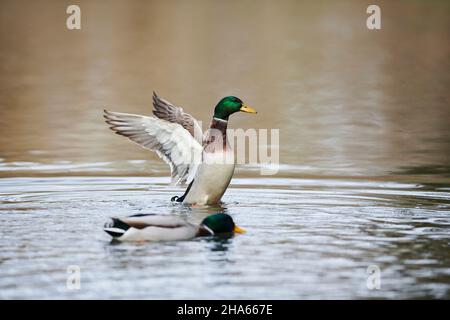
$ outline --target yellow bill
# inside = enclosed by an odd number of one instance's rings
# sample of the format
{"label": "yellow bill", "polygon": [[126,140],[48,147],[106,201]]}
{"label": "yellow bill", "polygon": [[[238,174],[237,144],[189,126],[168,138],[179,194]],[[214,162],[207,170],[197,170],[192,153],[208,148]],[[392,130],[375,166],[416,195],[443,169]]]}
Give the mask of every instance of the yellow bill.
{"label": "yellow bill", "polygon": [[243,234],[247,232],[243,229],[237,226],[234,227],[234,232],[237,233]]}
{"label": "yellow bill", "polygon": [[257,111],[256,110],[250,107],[243,103],[240,109],[240,111],[250,113],[255,113],[256,115]]}

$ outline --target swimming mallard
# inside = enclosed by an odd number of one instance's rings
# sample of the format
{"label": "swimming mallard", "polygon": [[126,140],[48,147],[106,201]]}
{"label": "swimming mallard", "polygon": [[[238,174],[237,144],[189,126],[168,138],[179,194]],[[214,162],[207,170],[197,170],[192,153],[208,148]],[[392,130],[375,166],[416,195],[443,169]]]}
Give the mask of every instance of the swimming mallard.
{"label": "swimming mallard", "polygon": [[192,224],[178,216],[161,215],[151,214],[141,214],[135,215],[125,218],[113,218],[109,223],[105,224],[104,231],[111,235],[114,239],[121,241],[159,241],[186,240],[201,236],[209,236],[224,233],[244,233],[244,230],[236,226],[232,218],[228,214],[218,213],[207,216],[199,225]]}
{"label": "swimming mallard", "polygon": [[233,151],[230,147],[226,137],[226,133],[229,116],[237,112],[257,113],[256,111],[243,103],[239,98],[232,96],[225,97],[219,101],[214,110],[213,118],[209,129],[203,137],[201,128],[196,119],[182,109],[162,99],[154,92],[153,97],[154,108],[153,113],[156,117],[112,112],[105,110],[104,116],[113,131],[130,139],[143,147],[156,152],[171,167],[172,184],[179,184],[190,183],[182,197],[173,196],[172,201],[201,205],[218,203],[226,190],[234,173],[235,163]]}

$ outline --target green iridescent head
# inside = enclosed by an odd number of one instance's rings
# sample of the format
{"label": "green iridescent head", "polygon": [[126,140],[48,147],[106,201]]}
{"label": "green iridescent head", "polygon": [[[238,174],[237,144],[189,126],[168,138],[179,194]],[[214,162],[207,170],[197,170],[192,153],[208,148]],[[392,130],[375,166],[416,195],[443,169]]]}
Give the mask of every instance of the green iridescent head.
{"label": "green iridescent head", "polygon": [[206,227],[214,233],[212,234],[227,233],[235,232],[240,233],[244,233],[244,230],[236,226],[231,216],[227,214],[223,213],[219,213],[208,216],[204,219],[201,224],[202,227]]}
{"label": "green iridescent head", "polygon": [[224,120],[228,120],[228,117],[232,114],[240,111],[250,113],[258,113],[253,109],[244,104],[239,98],[232,96],[227,96],[220,100],[216,106],[214,112],[214,117],[220,119]]}

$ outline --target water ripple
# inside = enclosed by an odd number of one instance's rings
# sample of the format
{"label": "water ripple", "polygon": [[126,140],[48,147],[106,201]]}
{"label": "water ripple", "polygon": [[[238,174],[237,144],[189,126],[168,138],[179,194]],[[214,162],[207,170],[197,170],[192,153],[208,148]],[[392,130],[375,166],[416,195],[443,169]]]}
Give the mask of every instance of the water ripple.
{"label": "water ripple", "polygon": [[[117,177],[68,177],[38,178],[0,178],[0,231],[0,298],[211,298],[215,299],[238,298],[445,298],[449,298],[450,255],[448,249],[450,238],[450,192],[447,188],[410,183],[329,179],[285,179],[277,178],[257,179],[243,178],[234,180],[221,205],[214,207],[190,208],[169,202],[170,197],[183,192],[182,188],[169,186],[167,178]],[[231,238],[210,238],[169,243],[113,244],[100,228],[108,217],[141,213],[180,214],[199,222],[205,215],[219,210],[227,211],[249,233]],[[81,289],[73,292],[65,288],[68,265],[80,265],[82,276]],[[382,289],[373,291],[366,288],[367,266],[376,264],[381,269]]]}

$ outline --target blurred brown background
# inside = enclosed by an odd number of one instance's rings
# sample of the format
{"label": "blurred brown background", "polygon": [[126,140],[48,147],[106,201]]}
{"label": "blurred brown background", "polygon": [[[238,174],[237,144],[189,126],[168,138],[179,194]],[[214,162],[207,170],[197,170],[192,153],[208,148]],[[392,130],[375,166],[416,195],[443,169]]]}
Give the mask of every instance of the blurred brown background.
{"label": "blurred brown background", "polygon": [[[449,77],[450,1],[376,1],[382,11],[382,31],[371,31],[366,28],[366,8],[372,2],[360,1],[51,1],[1,0],[0,8],[0,175],[69,174],[117,175],[166,174],[169,170],[157,157],[109,131],[102,118],[102,108],[129,113],[150,114],[152,89],[208,124],[213,106],[225,95],[236,95],[258,110],[258,116],[239,115],[232,118],[231,127],[280,128],[281,175],[311,175],[384,176],[397,173],[432,174],[444,178],[450,177],[450,136]],[[81,6],[82,29],[71,31],[66,28],[66,9],[71,3]]]}

